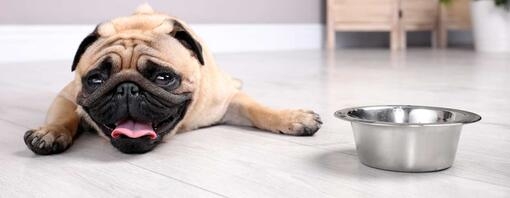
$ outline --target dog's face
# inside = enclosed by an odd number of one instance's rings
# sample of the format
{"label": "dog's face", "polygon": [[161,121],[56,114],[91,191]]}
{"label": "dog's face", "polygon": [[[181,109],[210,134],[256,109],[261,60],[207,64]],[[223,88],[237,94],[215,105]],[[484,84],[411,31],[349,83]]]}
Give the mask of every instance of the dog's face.
{"label": "dog's face", "polygon": [[187,28],[181,23],[166,16],[150,13],[140,13],[132,16],[120,18],[99,25],[96,30],[82,41],[76,54],[73,64],[73,70],[76,70],[80,90],[77,96],[77,102],[96,126],[110,139],[113,146],[125,153],[143,153],[151,150],[159,143],[166,134],[173,132],[184,117],[191,102],[200,77],[199,70],[204,64],[201,46]]}

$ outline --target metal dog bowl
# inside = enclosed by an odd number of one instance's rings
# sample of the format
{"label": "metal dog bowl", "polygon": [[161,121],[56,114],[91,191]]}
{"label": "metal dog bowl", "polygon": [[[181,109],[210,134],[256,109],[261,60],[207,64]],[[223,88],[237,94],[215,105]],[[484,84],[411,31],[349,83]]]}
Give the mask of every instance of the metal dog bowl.
{"label": "metal dog bowl", "polygon": [[462,125],[479,121],[481,117],[475,113],[454,109],[436,107],[401,105],[388,105],[386,106],[368,106],[343,109],[336,112],[335,116],[341,119],[351,122],[354,134],[358,156],[361,162],[366,165],[371,167],[393,171],[414,172],[423,172],[443,170],[452,166],[455,156]]}

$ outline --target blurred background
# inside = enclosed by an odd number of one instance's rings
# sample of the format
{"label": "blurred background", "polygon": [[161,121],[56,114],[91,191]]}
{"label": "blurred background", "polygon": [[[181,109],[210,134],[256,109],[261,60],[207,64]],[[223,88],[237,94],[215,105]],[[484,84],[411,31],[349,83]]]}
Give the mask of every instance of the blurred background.
{"label": "blurred background", "polygon": [[[470,0],[349,0],[267,0],[249,1],[227,0],[159,0],[137,1],[111,0],[107,1],[95,0],[47,0],[43,1],[21,0],[2,0],[0,4],[0,37],[2,57],[0,61],[12,61],[68,59],[73,53],[80,40],[89,32],[93,30],[95,24],[119,16],[128,15],[139,5],[147,1],[158,11],[179,17],[188,22],[216,53],[228,52],[325,49],[328,29],[335,31],[334,48],[391,48],[391,30],[396,28],[405,33],[405,42],[399,37],[394,37],[409,47],[430,47],[434,45],[434,34],[438,31],[449,32],[447,40],[443,37],[443,46],[466,48],[473,48],[474,37],[472,33]],[[473,3],[495,1],[489,0],[473,1]],[[455,24],[455,20],[462,23],[462,25]],[[488,12],[496,12],[490,8]],[[331,26],[327,25],[330,20]],[[48,45],[52,46],[49,50]]]}
{"label": "blurred background", "polygon": [[190,23],[204,24],[228,23],[226,24],[261,23],[280,23],[284,24],[291,23],[320,23],[325,20],[322,13],[324,2],[319,0],[266,0],[250,1],[228,0],[155,0],[141,1],[111,0],[107,1],[95,0],[48,0],[42,1],[20,0],[3,0],[0,16],[0,22],[4,24],[93,24],[113,18],[129,14],[139,5],[146,2],[158,11],[177,16]]}

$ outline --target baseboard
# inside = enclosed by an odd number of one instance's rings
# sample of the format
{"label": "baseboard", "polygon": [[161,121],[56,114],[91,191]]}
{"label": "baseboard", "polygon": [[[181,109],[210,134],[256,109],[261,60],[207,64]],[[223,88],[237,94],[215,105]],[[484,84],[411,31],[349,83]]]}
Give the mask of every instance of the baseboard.
{"label": "baseboard", "polygon": [[[214,53],[260,51],[291,50],[321,49],[323,44],[323,25],[319,24],[192,24],[191,26],[203,39]],[[68,60],[73,57],[79,43],[86,35],[94,29],[94,25],[0,25],[0,62],[19,62],[49,60]]]}
{"label": "baseboard", "polygon": [[[214,53],[290,50],[313,50],[322,49],[324,41],[324,24],[310,24],[191,24],[191,26],[206,43]],[[94,29],[95,25],[0,25],[0,62],[20,62],[50,60],[69,60],[73,57],[78,45],[84,37]],[[389,42],[389,37],[388,33],[375,32],[371,33],[363,32],[338,32],[336,36],[337,48],[356,47],[379,47],[388,48]],[[430,46],[430,33],[422,32],[408,34],[408,46]],[[472,44],[472,36],[470,32],[451,32],[449,45],[459,45],[463,46]]]}

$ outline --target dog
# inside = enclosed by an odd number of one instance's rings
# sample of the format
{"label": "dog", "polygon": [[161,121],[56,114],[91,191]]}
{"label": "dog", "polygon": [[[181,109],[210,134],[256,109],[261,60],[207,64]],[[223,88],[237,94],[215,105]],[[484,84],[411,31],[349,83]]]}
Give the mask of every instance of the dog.
{"label": "dog", "polygon": [[109,140],[113,146],[123,153],[144,153],[150,151],[166,137],[181,132],[218,124],[225,124],[254,127],[271,132],[299,136],[310,136],[318,131],[322,123],[318,114],[312,111],[298,110],[278,110],[261,105],[240,90],[241,83],[218,68],[210,51],[201,39],[180,19],[156,12],[148,5],[141,5],[132,15],[118,18],[100,24],[80,43],[74,58],[71,69],[75,74],[75,78],[60,91],[49,108],[45,122],[41,127],[27,131],[24,136],[24,141],[30,150],[37,154],[44,155],[61,153],[70,147],[77,136],[79,126],[85,125],[94,129],[100,135]]}

